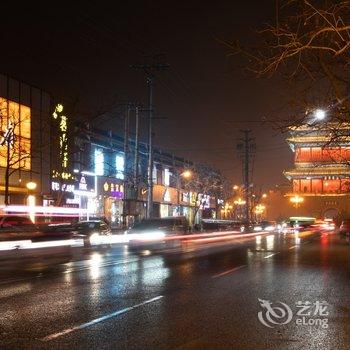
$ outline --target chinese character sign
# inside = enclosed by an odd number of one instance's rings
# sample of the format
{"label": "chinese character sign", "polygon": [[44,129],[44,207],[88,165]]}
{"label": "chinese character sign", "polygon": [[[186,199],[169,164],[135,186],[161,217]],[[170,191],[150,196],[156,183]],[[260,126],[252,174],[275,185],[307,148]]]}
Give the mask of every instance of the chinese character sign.
{"label": "chinese character sign", "polygon": [[59,163],[60,171],[55,172],[57,176],[62,178],[67,179],[71,178],[71,174],[67,170],[69,162],[68,141],[68,117],[63,114],[64,109],[62,104],[57,104],[54,111],[52,115],[53,119],[58,121],[58,126],[59,140],[58,144],[59,150]]}

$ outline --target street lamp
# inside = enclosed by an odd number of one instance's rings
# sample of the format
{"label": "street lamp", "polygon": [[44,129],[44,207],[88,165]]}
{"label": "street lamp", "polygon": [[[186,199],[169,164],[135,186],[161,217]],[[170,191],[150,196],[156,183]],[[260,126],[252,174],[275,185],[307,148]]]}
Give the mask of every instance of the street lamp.
{"label": "street lamp", "polygon": [[186,170],[180,174],[181,176],[187,179],[191,178],[192,177],[192,173],[191,170]]}
{"label": "street lamp", "polygon": [[239,186],[238,185],[234,185],[233,188],[233,190],[237,191],[239,188]]}
{"label": "street lamp", "polygon": [[314,116],[316,120],[320,121],[325,119],[326,117],[326,111],[322,109],[316,109],[314,113]]}
{"label": "street lamp", "polygon": [[265,192],[263,195],[262,193],[262,198],[265,199],[267,198],[267,194]]}
{"label": "street lamp", "polygon": [[234,203],[236,205],[245,205],[246,203],[246,201],[241,199],[242,198],[238,198],[238,200],[235,200]]}
{"label": "street lamp", "polygon": [[290,198],[290,202],[294,204],[293,205],[297,208],[304,202],[304,198],[298,195],[294,195],[294,196]]}
{"label": "street lamp", "polygon": [[255,214],[259,215],[263,214],[266,208],[266,206],[262,204],[258,204],[255,208],[254,210]]}
{"label": "street lamp", "polygon": [[28,190],[35,190],[37,188],[37,184],[35,182],[31,181],[27,183],[26,186]]}

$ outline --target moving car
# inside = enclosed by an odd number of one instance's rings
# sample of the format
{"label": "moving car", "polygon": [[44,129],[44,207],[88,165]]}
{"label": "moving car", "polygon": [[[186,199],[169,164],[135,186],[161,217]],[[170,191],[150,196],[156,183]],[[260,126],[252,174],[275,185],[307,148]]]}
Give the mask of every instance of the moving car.
{"label": "moving car", "polygon": [[164,218],[145,219],[134,224],[132,228],[126,231],[126,235],[130,235],[129,244],[129,249],[137,252],[158,250],[164,248],[172,248],[180,246],[180,240],[176,239],[176,236],[188,233],[189,229],[188,220],[184,217],[166,217]]}
{"label": "moving car", "polygon": [[0,241],[11,240],[15,240],[30,239],[44,235],[39,229],[29,218],[25,216],[11,215],[4,215],[0,217]]}
{"label": "moving car", "polygon": [[274,231],[277,229],[277,225],[275,221],[270,221],[264,220],[254,225],[254,231]]}
{"label": "moving car", "polygon": [[111,231],[108,225],[102,220],[90,220],[88,221],[81,221],[75,224],[72,229],[74,239],[75,238],[83,238],[84,242],[84,246],[90,246],[99,242],[99,237],[102,236],[110,235]]}
{"label": "moving car", "polygon": [[292,233],[292,234],[304,231],[313,230],[314,230],[316,221],[316,218],[312,217],[290,217],[288,221],[283,225],[282,232],[285,233]]}
{"label": "moving car", "polygon": [[348,234],[350,234],[350,219],[345,219],[347,220],[343,220],[339,228],[339,234],[343,235]]}
{"label": "moving car", "polygon": [[201,224],[201,228],[205,231],[224,231],[239,230],[240,228],[240,224],[238,221],[230,220],[207,219],[206,219],[202,219]]}

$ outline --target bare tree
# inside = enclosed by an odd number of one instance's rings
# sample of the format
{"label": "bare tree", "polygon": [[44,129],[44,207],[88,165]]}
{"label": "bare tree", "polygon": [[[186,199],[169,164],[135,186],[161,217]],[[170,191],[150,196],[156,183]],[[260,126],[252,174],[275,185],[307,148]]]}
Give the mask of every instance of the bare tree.
{"label": "bare tree", "polygon": [[10,177],[17,171],[23,169],[27,169],[27,162],[30,162],[31,156],[30,148],[29,150],[20,140],[20,136],[18,136],[16,131],[19,127],[20,121],[14,122],[12,121],[16,119],[10,116],[8,119],[8,123],[7,128],[4,132],[1,139],[0,144],[0,158],[5,159],[5,205],[9,205],[9,191]]}
{"label": "bare tree", "polygon": [[[350,72],[349,68],[350,60],[350,1],[336,1],[288,0],[276,1],[276,18],[274,23],[269,23],[256,31],[258,45],[245,48],[238,42],[224,42],[230,50],[230,55],[240,55],[247,59],[246,68],[258,77],[266,77],[277,76],[282,77],[285,83],[290,87],[288,91],[297,92],[293,107],[300,117],[288,117],[287,119],[279,120],[277,126],[282,128],[294,125],[301,125],[306,121],[303,111],[307,113],[321,106],[329,109],[333,117],[337,123],[350,122]],[[334,129],[338,125],[331,125]]]}
{"label": "bare tree", "polygon": [[203,165],[197,165],[191,170],[192,176],[188,180],[184,180],[182,186],[186,190],[195,193],[195,198],[193,199],[194,209],[194,220],[195,220],[199,210],[204,208],[210,205],[209,201],[211,196],[215,198],[216,202],[216,210],[217,208],[217,199],[222,195],[225,188],[223,179],[220,174],[214,171],[209,166]]}

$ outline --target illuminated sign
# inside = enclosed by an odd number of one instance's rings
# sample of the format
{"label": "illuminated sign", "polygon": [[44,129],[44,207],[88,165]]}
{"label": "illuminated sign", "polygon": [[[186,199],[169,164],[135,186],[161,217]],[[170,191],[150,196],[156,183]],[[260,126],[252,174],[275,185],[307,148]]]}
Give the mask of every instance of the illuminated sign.
{"label": "illuminated sign", "polygon": [[95,170],[95,174],[98,175],[104,175],[104,155],[102,150],[100,149],[95,149],[94,156]]}
{"label": "illuminated sign", "polygon": [[87,191],[87,184],[86,180],[84,176],[81,176],[81,178],[79,182],[78,189],[79,187],[79,190]]}
{"label": "illuminated sign", "polygon": [[190,192],[190,204],[192,205],[196,205],[196,198],[197,200],[196,196],[197,197],[196,193],[192,192]]}
{"label": "illuminated sign", "polygon": [[75,188],[75,185],[73,184],[61,184],[58,182],[52,181],[51,183],[51,187],[52,191],[72,192],[74,192]]}
{"label": "illuminated sign", "polygon": [[124,186],[121,184],[109,181],[105,181],[105,182],[103,185],[103,190],[105,194],[116,198],[123,198],[124,192]]}
{"label": "illuminated sign", "polygon": [[190,195],[187,191],[186,193],[182,193],[182,201],[188,203],[190,200]]}
{"label": "illuminated sign", "polygon": [[59,132],[59,153],[60,165],[61,171],[53,171],[53,177],[59,177],[63,179],[68,179],[72,178],[72,174],[67,171],[69,159],[68,150],[68,117],[63,114],[63,104],[57,104],[54,111],[52,115],[53,119],[58,120]]}
{"label": "illuminated sign", "polygon": [[85,175],[81,175],[80,178],[77,178],[75,185],[74,195],[75,194],[82,196],[93,196],[95,191],[95,185],[94,181],[95,177],[93,176]]}
{"label": "illuminated sign", "polygon": [[210,208],[210,197],[209,195],[199,194],[198,196],[198,200],[197,205],[202,209]]}
{"label": "illuminated sign", "polygon": [[141,195],[145,195],[148,191],[148,189],[146,188],[142,188],[141,191]]}

